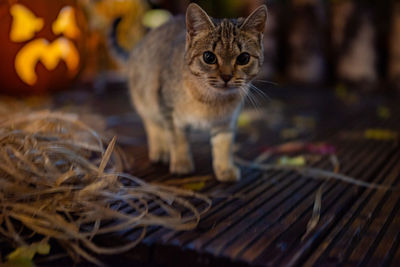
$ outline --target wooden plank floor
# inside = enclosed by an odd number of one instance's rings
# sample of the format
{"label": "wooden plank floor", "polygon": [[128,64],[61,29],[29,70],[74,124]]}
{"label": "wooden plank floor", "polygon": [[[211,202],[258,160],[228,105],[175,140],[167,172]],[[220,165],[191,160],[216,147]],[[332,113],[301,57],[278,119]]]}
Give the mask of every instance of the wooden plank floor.
{"label": "wooden plank floor", "polygon": [[[242,167],[243,177],[240,182],[233,184],[222,184],[210,179],[201,192],[214,196],[212,208],[204,216],[194,231],[173,231],[160,227],[151,227],[142,243],[135,249],[123,255],[103,258],[109,265],[134,266],[299,266],[400,266],[400,195],[398,190],[388,191],[358,187],[335,180],[324,181],[302,176],[290,171],[274,171],[262,172]],[[327,142],[336,148],[341,173],[369,182],[397,186],[400,180],[400,154],[399,143],[395,140],[373,140],[364,138],[365,129],[387,129],[400,133],[400,110],[390,98],[362,95],[356,104],[343,103],[332,95],[314,91],[300,92],[288,89],[286,93],[276,93],[271,101],[285,103],[282,113],[284,126],[294,115],[305,114],[314,118],[316,126],[303,136],[306,140]],[[143,129],[136,115],[132,114],[124,89],[116,89],[99,95],[84,103],[108,118],[109,128],[118,134],[125,150],[134,160],[130,172],[148,181],[164,182],[174,177],[169,174],[166,166],[148,163]],[[281,125],[276,129],[260,122],[256,129],[239,131],[238,140],[239,148],[237,154],[249,159],[259,154],[264,148],[280,142]],[[212,175],[210,149],[205,135],[196,134],[193,143],[197,170],[195,175]],[[323,185],[320,219],[315,229],[304,237],[313,209],[316,191]],[[331,163],[327,156],[312,163],[314,167],[331,170]],[[130,231],[119,238],[125,239],[134,238],[139,232]],[[383,108],[389,109],[389,116],[380,116],[378,111]],[[259,140],[251,141],[250,135],[252,131],[258,132]],[[58,98],[65,102],[65,95]]]}

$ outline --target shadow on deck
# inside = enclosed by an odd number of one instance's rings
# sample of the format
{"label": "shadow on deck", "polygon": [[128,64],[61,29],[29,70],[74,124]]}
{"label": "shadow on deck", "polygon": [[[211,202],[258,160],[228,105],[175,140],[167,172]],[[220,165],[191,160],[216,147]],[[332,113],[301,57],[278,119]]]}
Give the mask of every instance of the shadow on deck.
{"label": "shadow on deck", "polygon": [[[104,258],[105,262],[111,265],[164,266],[285,266],[302,265],[306,266],[357,265],[361,266],[396,265],[400,264],[400,195],[397,191],[387,191],[355,186],[332,179],[327,181],[300,175],[294,172],[279,170],[264,172],[242,167],[243,179],[235,184],[221,184],[210,178],[201,188],[201,192],[213,196],[213,205],[194,231],[173,231],[160,227],[149,227],[146,237],[140,245],[128,253]],[[323,142],[334,147],[340,163],[340,172],[364,181],[394,186],[400,182],[400,151],[397,139],[378,134],[380,130],[400,133],[400,110],[390,98],[372,96],[357,96],[353,99],[316,90],[290,89],[280,89],[272,95],[272,99],[261,105],[258,112],[251,111],[241,120],[237,142],[237,155],[251,159],[275,144],[300,139],[310,143]],[[121,145],[134,160],[130,172],[148,181],[165,182],[173,178],[168,172],[168,167],[161,165],[153,165],[148,162],[143,129],[137,116],[132,113],[124,89],[114,89],[102,94],[85,104],[107,117],[108,127],[119,135]],[[210,153],[206,135],[195,133],[193,137],[193,150],[195,154],[197,172],[193,175],[212,175]],[[307,225],[312,215],[317,190],[322,186],[321,209],[318,225],[306,236]],[[314,167],[333,170],[328,156],[314,157],[310,164]],[[139,232],[131,231],[118,238],[134,238]],[[367,130],[378,130],[375,136],[366,134]],[[74,97],[69,98],[64,95],[61,102],[73,101]],[[277,157],[271,157],[270,163]]]}

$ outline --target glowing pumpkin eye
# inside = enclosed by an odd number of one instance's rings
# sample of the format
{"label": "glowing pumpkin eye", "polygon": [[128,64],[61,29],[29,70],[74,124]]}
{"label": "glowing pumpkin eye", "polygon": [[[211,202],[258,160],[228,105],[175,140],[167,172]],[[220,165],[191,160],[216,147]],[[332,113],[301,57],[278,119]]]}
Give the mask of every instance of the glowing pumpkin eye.
{"label": "glowing pumpkin eye", "polygon": [[79,28],[77,26],[75,18],[75,13],[73,8],[69,6],[65,6],[67,7],[62,8],[57,18],[52,25],[52,27],[53,33],[57,35],[62,34],[65,36],[73,39],[78,37],[80,34]]}
{"label": "glowing pumpkin eye", "polygon": [[10,13],[13,18],[13,21],[11,27],[10,36],[10,40],[14,42],[23,42],[29,40],[33,38],[36,32],[40,31],[44,27],[44,22],[42,18],[39,18],[28,9],[24,6],[20,4],[14,4],[10,9]]}

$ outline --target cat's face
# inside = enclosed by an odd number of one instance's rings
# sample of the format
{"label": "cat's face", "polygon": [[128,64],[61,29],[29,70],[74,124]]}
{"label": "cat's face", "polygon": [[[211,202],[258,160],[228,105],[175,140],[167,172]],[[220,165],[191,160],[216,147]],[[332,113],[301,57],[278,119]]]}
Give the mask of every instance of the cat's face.
{"label": "cat's face", "polygon": [[263,55],[262,38],[267,14],[265,6],[261,6],[256,10],[246,19],[231,20],[225,19],[219,21],[213,20],[197,5],[191,4],[187,11],[186,18],[187,34],[185,58],[190,71],[197,79],[203,85],[200,93],[212,97],[221,97],[228,95],[245,95],[248,89],[247,84],[256,76],[260,69],[263,62]]}

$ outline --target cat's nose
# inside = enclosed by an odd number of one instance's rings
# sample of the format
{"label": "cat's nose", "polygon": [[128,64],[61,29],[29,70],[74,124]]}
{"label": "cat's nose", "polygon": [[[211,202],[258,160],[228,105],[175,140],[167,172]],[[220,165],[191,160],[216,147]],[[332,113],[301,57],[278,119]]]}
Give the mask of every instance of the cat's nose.
{"label": "cat's nose", "polygon": [[231,80],[233,76],[228,74],[229,75],[223,74],[221,76],[222,80],[226,83],[230,81]]}

